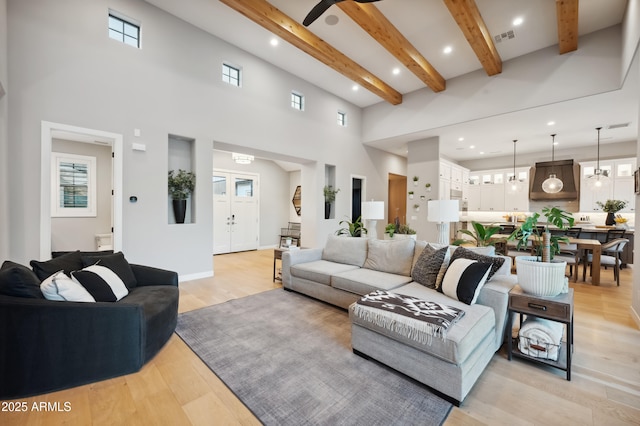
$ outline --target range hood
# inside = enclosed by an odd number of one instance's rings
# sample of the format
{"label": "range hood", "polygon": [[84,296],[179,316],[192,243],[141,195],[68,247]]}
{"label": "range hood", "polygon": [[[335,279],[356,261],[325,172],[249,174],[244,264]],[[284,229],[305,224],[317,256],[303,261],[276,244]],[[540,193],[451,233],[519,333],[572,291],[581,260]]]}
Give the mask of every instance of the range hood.
{"label": "range hood", "polygon": [[[530,188],[530,200],[579,200],[579,191],[580,165],[574,165],[573,160],[564,160],[562,161],[537,162],[531,171]],[[563,182],[563,189],[557,193],[547,193],[542,190],[542,182],[547,179],[552,172]]]}

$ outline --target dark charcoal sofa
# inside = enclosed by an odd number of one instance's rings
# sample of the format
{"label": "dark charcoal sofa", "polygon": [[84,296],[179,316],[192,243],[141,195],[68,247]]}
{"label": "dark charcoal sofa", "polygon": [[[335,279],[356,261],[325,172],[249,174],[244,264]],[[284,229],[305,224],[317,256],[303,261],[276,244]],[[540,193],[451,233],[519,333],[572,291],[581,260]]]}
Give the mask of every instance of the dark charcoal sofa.
{"label": "dark charcoal sofa", "polygon": [[33,270],[11,262],[5,262],[0,270],[0,399],[18,398],[50,392],[136,372],[159,351],[172,335],[177,323],[178,301],[178,277],[175,272],[139,265],[127,264],[129,294],[117,302],[76,302],[47,300],[32,287],[33,272],[38,273],[37,282],[51,270],[77,270],[105,254],[73,252],[54,258],[49,262],[32,262]]}

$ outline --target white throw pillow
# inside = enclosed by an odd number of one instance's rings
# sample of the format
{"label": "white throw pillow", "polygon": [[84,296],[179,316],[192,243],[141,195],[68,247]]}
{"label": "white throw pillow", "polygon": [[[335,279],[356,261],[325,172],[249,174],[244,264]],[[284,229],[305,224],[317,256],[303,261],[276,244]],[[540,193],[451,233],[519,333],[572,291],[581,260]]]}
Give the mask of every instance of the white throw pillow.
{"label": "white throw pillow", "polygon": [[95,300],[82,285],[68,277],[62,270],[45,279],[40,285],[40,288],[44,296],[47,300],[60,301],[89,302],[95,302]]}
{"label": "white throw pillow", "polygon": [[469,259],[461,258],[452,261],[447,270],[440,286],[441,291],[446,295],[469,305],[475,304],[481,290],[485,283],[489,274],[491,268],[491,264]]}
{"label": "white throw pillow", "polygon": [[117,274],[108,268],[98,265],[91,265],[81,270],[72,272],[72,278],[84,287],[97,302],[114,302],[119,300],[128,295],[128,290],[123,281],[119,278]]}

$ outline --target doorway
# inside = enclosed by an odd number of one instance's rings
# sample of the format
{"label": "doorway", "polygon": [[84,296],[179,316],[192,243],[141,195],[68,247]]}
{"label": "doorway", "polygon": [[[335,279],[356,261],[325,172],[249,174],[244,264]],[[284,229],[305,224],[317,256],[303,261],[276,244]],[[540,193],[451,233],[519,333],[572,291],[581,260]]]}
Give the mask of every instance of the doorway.
{"label": "doorway", "polygon": [[[122,208],[123,166],[123,136],[120,134],[50,122],[41,121],[41,202],[40,235],[40,259],[50,259],[52,250],[52,226],[53,204],[52,200],[57,201],[53,196],[54,191],[52,158],[52,152],[54,145],[54,140],[63,140],[96,145],[94,144],[109,146],[112,152],[111,171],[111,182],[112,192],[106,214],[111,216],[106,220],[112,224],[106,228],[106,234],[111,233],[111,247],[116,251],[122,251]],[[92,232],[92,242],[95,242],[96,232]]]}
{"label": "doorway", "polygon": [[389,173],[388,178],[388,214],[389,222],[392,223],[397,221],[400,223],[406,223],[407,193],[407,181],[406,176]]}
{"label": "doorway", "polygon": [[213,254],[219,254],[251,250],[258,249],[259,221],[259,174],[241,173],[229,171],[214,170],[213,178]]}

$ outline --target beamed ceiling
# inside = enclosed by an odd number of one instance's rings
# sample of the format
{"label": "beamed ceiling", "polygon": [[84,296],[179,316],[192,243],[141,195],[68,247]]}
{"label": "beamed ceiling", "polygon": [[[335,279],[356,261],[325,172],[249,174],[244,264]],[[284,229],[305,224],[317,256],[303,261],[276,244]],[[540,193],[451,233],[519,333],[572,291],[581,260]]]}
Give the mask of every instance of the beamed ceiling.
{"label": "beamed ceiling", "polygon": [[[581,49],[578,37],[622,23],[627,0],[388,0],[369,3],[359,3],[347,0],[334,5],[308,27],[301,25],[304,18],[319,0],[201,0],[147,0],[148,2],[358,106],[365,107],[384,101],[392,105],[402,105],[403,95],[425,88],[436,93],[447,93],[447,80],[483,69],[487,79],[500,75],[504,62],[555,45],[559,56]],[[407,141],[402,138],[373,145],[400,154]],[[604,125],[627,121],[625,116],[616,117],[609,108],[612,117],[604,119]],[[637,123],[634,131],[616,136],[614,141],[637,137]],[[465,159],[465,154],[451,151],[450,158]],[[277,47],[269,44],[274,35],[281,40]],[[434,131],[411,137],[426,137],[439,134]],[[483,131],[479,123],[471,123],[475,131]],[[518,16],[524,20],[520,25],[513,23]],[[448,129],[453,135],[465,129]],[[506,143],[504,155],[508,155],[510,145]],[[451,53],[444,53],[444,47],[450,47]]]}

